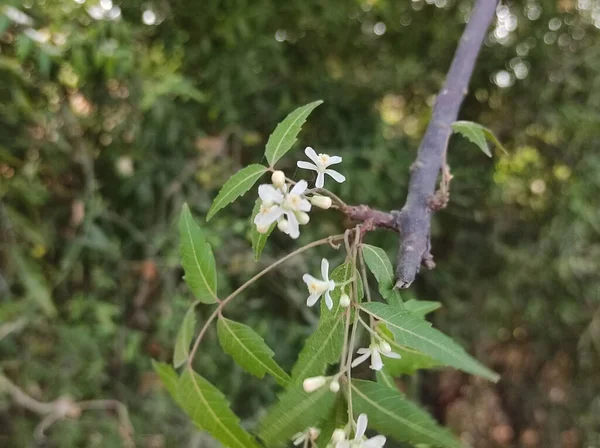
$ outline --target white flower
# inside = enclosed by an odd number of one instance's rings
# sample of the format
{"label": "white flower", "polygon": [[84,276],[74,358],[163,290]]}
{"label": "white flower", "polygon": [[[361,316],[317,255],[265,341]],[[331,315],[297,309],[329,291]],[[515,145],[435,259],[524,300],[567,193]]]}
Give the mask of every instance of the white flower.
{"label": "white flower", "polygon": [[317,279],[309,274],[304,274],[302,279],[306,284],[310,294],[307,300],[307,306],[312,307],[324,293],[325,296],[325,302],[327,307],[331,310],[333,307],[333,301],[331,297],[330,292],[334,290],[336,285],[334,281],[328,279],[329,263],[327,259],[323,258],[321,264],[321,272],[323,280]]}
{"label": "white flower", "polygon": [[[356,351],[360,356],[354,359],[351,365],[355,367],[365,361],[370,357],[371,361],[370,368],[377,371],[382,369],[384,365],[381,358],[381,354],[388,357],[398,359],[402,357],[398,354],[391,351],[391,348],[387,342],[383,341],[379,344],[372,342],[368,348],[361,348]],[[385,344],[382,350],[382,344],[385,343]]]}
{"label": "white flower", "polygon": [[307,378],[303,381],[303,387],[304,391],[308,393],[313,392],[319,389],[326,384],[328,379],[323,376],[319,376],[315,377],[311,377]]}
{"label": "white flower", "polygon": [[335,180],[336,182],[341,183],[345,181],[345,176],[334,170],[327,168],[331,165],[342,162],[342,158],[338,156],[330,156],[326,154],[321,154],[317,155],[313,148],[309,147],[305,148],[305,153],[315,164],[303,161],[298,161],[297,164],[298,168],[313,170],[317,172],[317,178],[315,184],[317,188],[323,188],[325,174],[327,174]]}
{"label": "white flower", "polygon": [[318,437],[320,433],[319,429],[313,427],[309,427],[303,432],[296,433],[292,437],[294,447],[297,446],[308,440],[309,441],[315,441]]}
{"label": "white flower", "polygon": [[364,437],[367,427],[368,419],[366,414],[360,414],[358,418],[356,428],[354,440],[343,440],[336,443],[335,448],[382,448],[385,444],[386,440],[385,436],[380,435],[367,439]]}
{"label": "white flower", "polygon": [[258,190],[262,203],[259,213],[256,216],[254,222],[258,229],[270,226],[272,223],[280,221],[284,215],[288,224],[283,224],[278,228],[295,239],[299,237],[299,225],[307,221],[303,213],[307,212],[311,210],[311,204],[303,195],[307,187],[306,181],[301,180],[288,192],[287,185],[283,185],[280,189],[276,189],[273,185],[265,184],[259,186]]}

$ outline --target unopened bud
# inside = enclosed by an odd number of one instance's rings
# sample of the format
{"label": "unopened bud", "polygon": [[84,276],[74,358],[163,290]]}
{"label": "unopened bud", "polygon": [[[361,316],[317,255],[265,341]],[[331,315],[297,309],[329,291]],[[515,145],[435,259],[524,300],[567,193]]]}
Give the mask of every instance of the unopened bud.
{"label": "unopened bud", "polygon": [[392,349],[389,343],[383,340],[379,343],[379,346],[380,350],[383,354],[387,354],[391,353]]}
{"label": "unopened bud", "polygon": [[344,429],[338,428],[339,429],[335,429],[332,435],[331,440],[333,443],[337,443],[342,442],[346,440],[346,433]]}
{"label": "unopened bud", "polygon": [[310,198],[310,202],[315,206],[323,209],[327,209],[331,208],[332,202],[331,198],[325,196],[315,195]]}
{"label": "unopened bud", "polygon": [[303,225],[307,224],[310,220],[310,219],[309,215],[305,212],[298,212],[296,216],[297,216],[299,223],[299,224]]}
{"label": "unopened bud", "polygon": [[304,391],[308,393],[313,392],[317,390],[327,383],[327,378],[323,376],[316,376],[318,377],[314,377],[306,378],[303,382],[303,387]]}
{"label": "unopened bud", "polygon": [[320,433],[320,431],[318,428],[310,427],[309,427],[308,431],[308,435],[310,440],[315,441],[318,437]]}
{"label": "unopened bud", "polygon": [[330,382],[329,388],[331,392],[335,393],[339,392],[340,388],[340,382],[334,379],[331,383]]}
{"label": "unopened bud", "polygon": [[278,223],[278,229],[283,232],[286,233],[289,227],[289,224],[287,220],[283,219],[281,219]]}
{"label": "unopened bud", "polygon": [[350,297],[346,294],[345,293],[341,295],[340,300],[339,302],[341,307],[346,308],[350,305],[351,301],[350,302]]}
{"label": "unopened bud", "polygon": [[272,184],[277,188],[281,188],[285,183],[285,179],[286,181],[285,175],[283,171],[278,170],[273,172],[272,177],[271,176]]}
{"label": "unopened bud", "polygon": [[269,225],[257,225],[256,228],[258,233],[263,234],[267,233],[270,227]]}

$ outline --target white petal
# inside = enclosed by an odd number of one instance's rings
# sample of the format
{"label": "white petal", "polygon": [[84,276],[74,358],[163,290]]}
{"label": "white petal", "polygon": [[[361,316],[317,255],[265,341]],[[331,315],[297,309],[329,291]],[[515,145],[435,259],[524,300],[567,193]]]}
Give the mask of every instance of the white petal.
{"label": "white petal", "polygon": [[321,262],[321,271],[322,277],[324,281],[328,282],[329,264],[328,260],[325,258],[323,258]]}
{"label": "white petal", "polygon": [[357,351],[358,354],[362,354],[369,353],[369,354],[371,353],[370,349],[366,348],[359,348]]}
{"label": "white petal", "polygon": [[288,220],[288,233],[291,238],[296,239],[298,238],[300,234],[299,229],[299,223],[294,213],[286,213],[286,216]]}
{"label": "white petal", "polygon": [[324,173],[318,173],[315,185],[318,188],[323,188],[324,184]]}
{"label": "white petal", "polygon": [[272,208],[269,212],[265,213],[258,213],[254,219],[254,223],[258,226],[269,226],[276,221],[284,214],[284,210],[277,206]]}
{"label": "white petal", "polygon": [[341,183],[345,181],[347,179],[342,174],[334,170],[330,169],[326,169],[325,172],[327,174],[333,178],[336,182]]}
{"label": "white petal", "polygon": [[384,353],[382,352],[383,355],[390,358],[396,359],[400,359],[401,357],[401,355],[397,353],[393,352]]}
{"label": "white petal", "polygon": [[335,164],[343,162],[342,161],[342,157],[338,156],[330,156],[329,160],[328,161],[327,166]]}
{"label": "white petal", "polygon": [[311,275],[309,274],[304,274],[302,278],[303,280],[307,285],[307,286],[311,283],[316,283],[320,281]]}
{"label": "white petal", "polygon": [[304,180],[299,180],[293,187],[290,192],[290,194],[293,194],[302,195],[307,188],[308,186],[307,182]]}
{"label": "white petal", "polygon": [[351,448],[351,443],[348,441],[341,441],[336,444],[335,448]]}
{"label": "white petal", "polygon": [[367,428],[368,420],[367,415],[363,413],[361,414],[360,414],[357,420],[357,424],[355,436],[355,440],[361,440],[365,433]]}
{"label": "white petal", "polygon": [[311,294],[308,298],[306,303],[308,307],[312,307],[318,300],[321,296],[323,294],[317,293],[313,294]]}
{"label": "white petal", "polygon": [[283,195],[276,189],[271,185],[267,184],[264,184],[259,186],[258,190],[259,196],[263,201],[269,202],[281,203],[283,200]]}
{"label": "white petal", "polygon": [[312,206],[310,202],[306,199],[302,199],[300,202],[299,207],[298,207],[300,211],[307,212],[311,210]]}
{"label": "white petal", "polygon": [[325,302],[328,309],[331,310],[333,307],[333,302],[330,294],[329,291],[326,291],[325,294]]}
{"label": "white petal", "polygon": [[382,448],[386,442],[386,437],[381,435],[378,435],[371,438],[364,442],[363,443],[363,448]]}
{"label": "white petal", "polygon": [[367,351],[367,353],[364,353],[360,356],[354,359],[351,365],[353,367],[355,367],[365,361],[371,356],[370,351]]}
{"label": "white petal", "polygon": [[375,349],[373,349],[371,355],[371,363],[370,368],[374,370],[378,371],[382,369],[384,365],[382,361],[381,356],[379,350]]}
{"label": "white petal", "polygon": [[305,153],[307,157],[311,159],[315,164],[319,165],[319,159],[316,153],[313,149],[312,147],[306,147],[305,149]]}
{"label": "white petal", "polygon": [[306,438],[306,435],[301,433],[300,433],[299,437],[297,434],[291,437],[294,439],[293,444],[295,446],[302,444]]}
{"label": "white petal", "polygon": [[311,170],[318,171],[318,167],[315,165],[305,161],[298,161],[297,164],[298,167],[302,169],[306,169]]}

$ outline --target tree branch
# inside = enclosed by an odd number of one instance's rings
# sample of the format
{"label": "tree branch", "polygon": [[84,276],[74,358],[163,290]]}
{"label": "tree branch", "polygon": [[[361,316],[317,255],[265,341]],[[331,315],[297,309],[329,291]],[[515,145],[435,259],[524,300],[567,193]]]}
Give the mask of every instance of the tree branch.
{"label": "tree branch", "polygon": [[465,96],[474,65],[489,26],[495,13],[497,0],[477,0],[474,10],[460,40],[446,79],[433,108],[432,117],[418,151],[417,157],[411,168],[411,175],[406,203],[400,212],[396,212],[397,226],[401,236],[396,273],[397,281],[395,287],[400,288],[408,288],[414,280],[422,262],[433,265],[433,259],[429,251],[430,225],[433,211],[430,201],[433,197],[438,175],[442,168],[446,169],[446,153],[448,142],[452,132],[451,125],[456,121],[460,107]]}

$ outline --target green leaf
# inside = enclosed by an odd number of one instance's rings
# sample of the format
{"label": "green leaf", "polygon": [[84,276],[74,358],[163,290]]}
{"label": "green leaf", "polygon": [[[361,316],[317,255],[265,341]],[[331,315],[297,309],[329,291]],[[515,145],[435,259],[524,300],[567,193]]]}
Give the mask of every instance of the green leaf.
{"label": "green leaf", "polygon": [[262,337],[255,332],[252,328],[243,324],[221,317],[218,321],[217,326],[218,338],[222,348],[228,354],[244,369],[251,374],[261,378],[267,373],[274,377],[277,382],[282,386],[288,386],[291,380],[289,376],[273,359],[274,352],[267,346]]}
{"label": "green leaf", "polygon": [[369,427],[382,434],[388,435],[398,441],[405,442],[429,444],[436,447],[451,448],[461,448],[461,444],[449,431],[439,426],[431,416],[407,399],[400,391],[379,383],[361,380],[352,380],[351,386],[352,390],[352,401],[355,414],[367,413]]}
{"label": "green leaf", "polygon": [[25,290],[27,299],[33,302],[49,317],[55,317],[57,312],[51,297],[51,290],[46,280],[40,267],[37,263],[32,262],[28,259],[15,247],[11,252],[12,256],[12,260],[16,267],[18,275]]}
{"label": "green leaf", "polygon": [[215,303],[217,300],[217,277],[216,273],[215,260],[210,246],[207,242],[201,229],[194,221],[190,211],[188,205],[184,203],[179,222],[180,246],[181,262],[185,272],[185,280],[188,286],[196,298],[203,303]]}
{"label": "green leaf", "polygon": [[161,380],[163,384],[173,399],[177,401],[177,386],[179,381],[179,377],[173,367],[165,363],[159,362],[154,361],[156,360],[151,360],[153,368],[156,372]]}
{"label": "green leaf", "polygon": [[476,123],[468,121],[456,121],[452,126],[453,131],[460,134],[478,146],[488,157],[493,157],[486,142],[486,138],[488,139],[504,152],[507,153],[506,149],[502,145],[492,131],[488,128]]}
{"label": "green leaf", "polygon": [[361,247],[364,260],[368,268],[374,275],[378,283],[378,288],[382,297],[389,302],[393,302],[396,306],[401,307],[402,301],[399,291],[394,288],[394,272],[391,264],[384,250],[375,246],[364,244]]}
{"label": "green leaf", "polygon": [[431,327],[431,323],[407,312],[382,303],[371,302],[361,305],[365,310],[384,323],[394,336],[395,341],[399,344],[415,349],[445,364],[470,373],[484,377],[495,382],[499,380],[499,375],[489,369],[470,356],[466,351],[446,335]]}
{"label": "green leaf", "polygon": [[186,369],[179,381],[177,387],[177,401],[199,429],[206,431],[225,446],[232,448],[259,448],[258,442],[240,426],[238,417],[232,412],[224,395],[216,388],[201,376]]}
{"label": "green leaf", "polygon": [[385,386],[394,389],[398,389],[394,380],[394,376],[390,372],[388,368],[388,360],[386,360],[384,368],[380,370],[376,371],[376,376],[377,382]]}
{"label": "green leaf", "polygon": [[[321,319],[319,324],[320,326],[330,319],[337,318],[345,309],[339,305],[340,298],[343,292],[352,297],[353,285],[349,283],[342,288],[338,286],[330,293],[334,305],[331,311],[328,309],[323,298],[320,299],[321,303]],[[329,278],[337,284],[342,284],[350,280],[354,274],[354,278],[357,283],[357,301],[360,302],[364,296],[363,285],[357,270],[352,268],[352,263],[348,262],[336,267],[330,275]]]}
{"label": "green leaf", "polygon": [[197,303],[194,303],[188,310],[181,325],[177,335],[174,353],[173,364],[176,369],[186,362],[189,356],[190,346],[194,333],[196,321],[195,314],[195,308]]}
{"label": "green leaf", "polygon": [[324,102],[321,99],[298,108],[291,113],[277,126],[275,130],[270,136],[266,146],[265,155],[271,167],[287,152],[288,152],[296,141],[297,136],[310,113],[318,106]]}
{"label": "green leaf", "polygon": [[319,448],[326,448],[330,441],[334,431],[339,428],[344,428],[348,420],[347,406],[347,402],[343,393],[338,393],[336,397],[335,402],[330,412],[324,421],[320,429],[320,433],[317,439],[317,444]]}
{"label": "green leaf", "polygon": [[255,203],[252,214],[250,223],[251,227],[251,234],[252,246],[255,256],[255,260],[258,260],[263,250],[268,238],[274,229],[277,223],[272,223],[267,232],[262,234],[258,232],[255,224],[254,223],[254,219],[260,210],[260,207],[262,202],[259,197]]}
{"label": "green leaf", "polygon": [[267,447],[275,447],[285,445],[295,433],[304,431],[309,427],[321,427],[321,424],[333,408],[338,394],[333,393],[325,386],[311,393],[305,393],[301,385],[287,390],[279,397],[279,402],[270,408],[260,424],[259,437],[263,440]]}
{"label": "green leaf", "polygon": [[307,339],[303,348],[300,353],[297,361],[292,370],[292,381],[296,384],[301,384],[303,380],[307,378],[324,374],[327,367],[339,360],[343,346],[344,330],[344,319],[341,317],[325,320],[321,319],[320,325],[314,333]]}
{"label": "green leaf", "polygon": [[227,181],[221,189],[212,204],[207,215],[207,221],[209,221],[216,213],[239,197],[245,194],[267,170],[267,168],[259,164],[252,164],[240,170]]}
{"label": "green leaf", "polygon": [[25,60],[30,53],[33,47],[33,40],[23,34],[19,34],[16,39],[16,54],[19,60],[22,62]]}
{"label": "green leaf", "polygon": [[438,309],[442,306],[440,302],[432,301],[427,301],[411,299],[404,303],[405,309],[410,312],[415,316],[424,317],[428,314]]}

